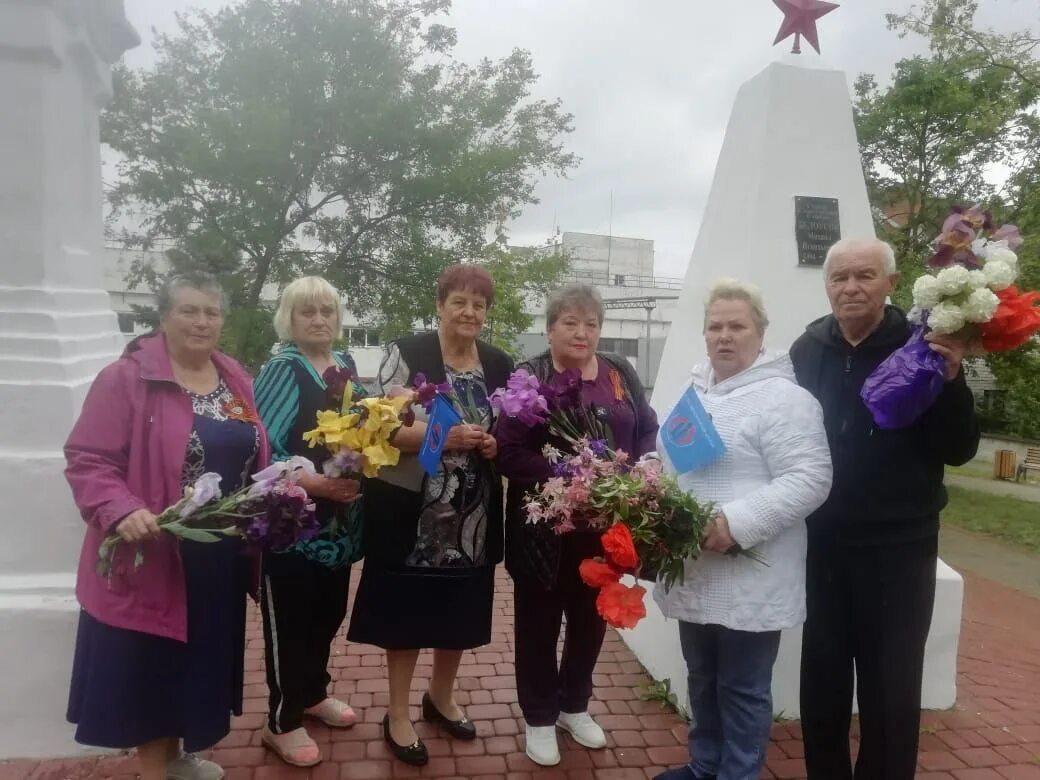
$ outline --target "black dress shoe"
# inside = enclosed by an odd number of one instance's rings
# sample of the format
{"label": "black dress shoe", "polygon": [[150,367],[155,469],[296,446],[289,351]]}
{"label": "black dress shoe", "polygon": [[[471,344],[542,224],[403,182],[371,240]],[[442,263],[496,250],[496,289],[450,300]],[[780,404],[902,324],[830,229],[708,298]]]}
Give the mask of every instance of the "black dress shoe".
{"label": "black dress shoe", "polygon": [[460,720],[454,721],[449,719],[439,712],[427,692],[422,699],[422,715],[424,720],[435,723],[443,727],[452,737],[462,740],[472,740],[476,738],[476,726],[464,716]]}
{"label": "black dress shoe", "polygon": [[418,767],[425,766],[429,760],[429,755],[426,747],[421,739],[417,739],[413,744],[405,746],[400,745],[394,741],[390,733],[389,716],[387,715],[382,722],[383,736],[385,741],[396,758],[407,764]]}

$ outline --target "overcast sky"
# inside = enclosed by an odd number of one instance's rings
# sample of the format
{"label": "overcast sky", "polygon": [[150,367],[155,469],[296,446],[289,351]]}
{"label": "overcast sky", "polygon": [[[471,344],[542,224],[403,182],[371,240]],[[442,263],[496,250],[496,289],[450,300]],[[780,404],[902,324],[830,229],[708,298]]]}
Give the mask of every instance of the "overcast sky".
{"label": "overcast sky", "polygon": [[[541,203],[529,207],[510,229],[512,243],[542,243],[554,230],[607,233],[611,229],[610,202],[613,193],[613,234],[654,240],[658,276],[683,276],[694,242],[737,87],[790,49],[790,42],[770,47],[783,16],[770,0],[456,0],[447,22],[458,29],[459,43],[454,54],[463,61],[502,57],[517,47],[530,50],[539,75],[536,97],[559,98],[575,119],[568,145],[583,161],[568,179],[545,179],[536,190]],[[823,58],[804,45],[805,56],[846,72],[850,82],[861,72],[872,72],[884,82],[898,59],[924,50],[920,39],[901,40],[885,28],[884,13],[909,9],[912,0],[849,0],[818,23]],[[153,28],[166,32],[175,28],[174,11],[197,7],[213,10],[227,4],[226,0],[125,0],[127,14],[144,39],[144,45],[126,55],[133,67],[147,66],[154,58],[150,46]],[[982,0],[983,18],[1004,28],[1040,25],[1040,0]]]}

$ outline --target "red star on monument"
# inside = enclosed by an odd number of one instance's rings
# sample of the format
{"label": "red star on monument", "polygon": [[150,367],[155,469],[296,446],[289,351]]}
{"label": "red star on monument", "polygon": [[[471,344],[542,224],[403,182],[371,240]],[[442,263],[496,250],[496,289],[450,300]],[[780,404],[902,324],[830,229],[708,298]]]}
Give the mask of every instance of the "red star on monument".
{"label": "red star on monument", "polygon": [[839,7],[837,4],[820,0],[773,0],[774,4],[784,13],[784,19],[773,45],[779,43],[794,34],[795,38],[792,54],[801,54],[800,40],[803,35],[818,54],[820,51],[816,23],[818,19]]}

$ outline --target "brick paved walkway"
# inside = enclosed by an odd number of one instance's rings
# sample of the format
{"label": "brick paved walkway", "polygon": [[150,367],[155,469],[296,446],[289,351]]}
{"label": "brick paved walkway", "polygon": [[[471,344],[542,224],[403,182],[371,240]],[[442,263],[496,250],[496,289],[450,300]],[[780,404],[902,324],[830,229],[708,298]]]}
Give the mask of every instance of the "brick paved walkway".
{"label": "brick paved walkway", "polygon": [[[350,731],[335,732],[320,725],[311,728],[327,760],[311,771],[288,768],[259,746],[259,731],[266,705],[258,615],[254,613],[248,649],[245,712],[227,739],[213,751],[213,757],[227,768],[228,780],[351,780],[423,777],[447,780],[644,780],[667,766],[685,761],[685,726],[657,704],[640,700],[639,687],[649,679],[618,636],[609,633],[595,677],[596,699],[590,708],[610,734],[611,746],[603,751],[586,751],[561,735],[563,762],[557,769],[540,769],[522,754],[522,730],[513,678],[511,586],[503,574],[499,580],[492,645],[464,657],[459,680],[459,701],[477,724],[481,738],[471,743],[450,741],[425,724],[416,725],[433,758],[422,771],[392,761],[378,731],[387,703],[387,684],[379,650],[337,642],[333,663],[334,689],[361,711],[362,722]],[[969,574],[966,578],[965,622],[961,641],[958,706],[953,711],[923,715],[919,778],[934,780],[1040,780],[1040,601]],[[126,756],[87,760],[0,763],[0,780],[132,779],[135,761]],[[775,726],[765,778],[796,779],[805,777],[799,725],[787,723]],[[412,703],[417,705],[431,670],[429,656],[422,656],[417,669]]]}

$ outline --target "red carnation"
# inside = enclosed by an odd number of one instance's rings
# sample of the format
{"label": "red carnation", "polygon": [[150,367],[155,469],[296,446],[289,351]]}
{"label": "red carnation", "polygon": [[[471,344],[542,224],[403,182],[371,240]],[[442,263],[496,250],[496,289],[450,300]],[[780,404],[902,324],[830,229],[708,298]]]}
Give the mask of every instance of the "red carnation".
{"label": "red carnation", "polygon": [[601,541],[603,548],[607,555],[607,561],[614,566],[623,571],[634,570],[639,564],[639,558],[636,552],[633,539],[627,526],[622,523],[617,523],[603,534]]}
{"label": "red carnation", "polygon": [[630,587],[617,583],[611,583],[602,588],[597,598],[596,605],[599,614],[611,627],[633,629],[639,621],[646,616],[644,601],[645,589],[638,585]]}
{"label": "red carnation", "polygon": [[1016,287],[1012,286],[996,293],[1001,302],[991,320],[980,327],[984,349],[989,352],[999,352],[1014,349],[1026,343],[1040,328],[1040,293],[1036,292],[1019,293]]}
{"label": "red carnation", "polygon": [[581,578],[586,585],[595,588],[601,588],[619,581],[622,572],[600,559],[585,559],[579,566],[579,571]]}

